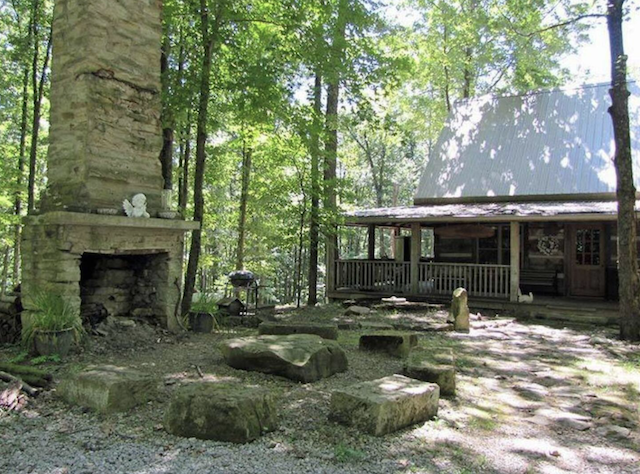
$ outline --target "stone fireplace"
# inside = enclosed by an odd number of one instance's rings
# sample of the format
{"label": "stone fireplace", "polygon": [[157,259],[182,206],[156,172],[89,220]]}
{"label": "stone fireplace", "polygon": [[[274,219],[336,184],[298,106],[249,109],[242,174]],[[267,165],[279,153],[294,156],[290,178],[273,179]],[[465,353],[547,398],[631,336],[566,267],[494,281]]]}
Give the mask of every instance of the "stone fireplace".
{"label": "stone fireplace", "polygon": [[[199,227],[199,223],[170,218],[161,205],[164,185],[159,157],[162,145],[160,90],[161,0],[56,0],[54,9],[50,144],[47,159],[47,187],[41,200],[39,213],[25,218],[22,247],[22,289],[24,306],[23,321],[28,324],[34,293],[44,290],[64,295],[78,312],[92,305],[102,305],[110,316],[147,317],[172,330],[178,329],[177,315],[181,291],[184,233]],[[148,217],[125,217],[122,203],[140,192],[146,196]]]}

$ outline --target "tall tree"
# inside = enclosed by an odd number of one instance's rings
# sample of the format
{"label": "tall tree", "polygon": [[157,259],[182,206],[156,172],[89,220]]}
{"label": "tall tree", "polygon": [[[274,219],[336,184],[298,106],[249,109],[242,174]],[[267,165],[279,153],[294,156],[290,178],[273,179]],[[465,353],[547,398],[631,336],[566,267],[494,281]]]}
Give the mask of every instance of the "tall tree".
{"label": "tall tree", "polygon": [[211,91],[210,81],[213,55],[214,51],[219,45],[220,31],[226,7],[226,0],[216,0],[215,9],[212,19],[209,13],[209,8],[207,0],[200,0],[199,8],[201,43],[201,69],[196,138],[196,159],[194,175],[194,208],[193,219],[200,222],[201,227],[192,233],[189,256],[185,278],[183,297],[181,305],[181,314],[187,314],[191,305],[201,250],[202,235],[204,223],[204,199],[203,190],[206,156],[206,149],[208,114],[208,108]]}
{"label": "tall tree", "polygon": [[250,178],[252,162],[252,155],[253,153],[252,146],[247,144],[246,139],[244,139],[242,148],[241,191],[238,230],[238,241],[236,261],[236,270],[244,270],[244,257],[246,234],[247,206],[248,202]]}
{"label": "tall tree", "polygon": [[318,303],[317,295],[318,273],[319,237],[319,203],[321,194],[319,162],[320,164],[320,139],[322,108],[322,76],[318,66],[314,75],[313,100],[313,114],[310,143],[311,167],[310,173],[311,177],[311,203],[309,229],[309,259],[308,282],[308,294],[307,305],[314,306]]}
{"label": "tall tree", "polygon": [[[29,161],[28,190],[28,213],[35,211],[35,190],[38,141],[40,129],[41,109],[47,77],[47,73],[51,51],[52,41],[52,33],[51,26],[48,26],[42,22],[43,14],[43,6],[39,0],[33,0],[32,11],[33,59],[31,73],[33,109],[32,120],[31,143]],[[40,53],[40,30],[46,29],[46,37],[45,56],[40,69],[39,57]]]}
{"label": "tall tree", "polygon": [[337,233],[337,192],[336,188],[338,149],[338,130],[340,94],[341,85],[344,80],[343,73],[344,56],[346,45],[346,29],[349,12],[349,0],[338,0],[336,19],[333,28],[331,42],[329,49],[330,62],[326,72],[327,92],[325,119],[324,176],[324,207],[328,221],[325,231],[326,243],[325,247],[327,266],[327,289],[331,287],[334,271],[329,265],[336,260],[338,246]]}
{"label": "tall tree", "polygon": [[618,257],[620,314],[620,335],[623,340],[640,341],[640,281],[638,273],[637,252],[637,225],[635,213],[636,191],[634,184],[630,134],[628,102],[629,92],[627,87],[626,64],[627,58],[624,51],[622,25],[624,0],[607,0],[607,22],[611,55],[611,87],[610,92],[612,104],[609,110],[612,119],[616,149],[614,161],[617,178],[618,222]]}
{"label": "tall tree", "polygon": [[172,112],[169,102],[168,92],[170,79],[169,74],[170,68],[169,61],[171,46],[171,39],[168,21],[165,19],[163,26],[163,43],[161,49],[161,62],[160,67],[161,71],[163,95],[162,96],[162,126],[163,146],[160,153],[160,159],[165,190],[170,190],[173,186],[173,158],[174,128]]}

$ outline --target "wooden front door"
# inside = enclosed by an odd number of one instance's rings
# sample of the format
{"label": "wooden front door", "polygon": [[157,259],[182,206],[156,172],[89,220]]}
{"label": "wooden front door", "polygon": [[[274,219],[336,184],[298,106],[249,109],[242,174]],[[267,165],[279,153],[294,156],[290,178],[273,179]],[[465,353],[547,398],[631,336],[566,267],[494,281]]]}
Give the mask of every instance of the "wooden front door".
{"label": "wooden front door", "polygon": [[570,262],[571,274],[571,296],[582,296],[605,297],[605,253],[604,244],[605,236],[603,224],[575,224],[572,228],[572,238],[568,258]]}

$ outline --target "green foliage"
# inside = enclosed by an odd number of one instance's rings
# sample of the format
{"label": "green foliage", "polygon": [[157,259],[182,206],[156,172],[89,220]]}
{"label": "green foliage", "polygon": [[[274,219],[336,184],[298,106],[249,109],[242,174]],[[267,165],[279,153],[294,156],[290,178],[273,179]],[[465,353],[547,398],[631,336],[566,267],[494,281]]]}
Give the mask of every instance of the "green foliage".
{"label": "green foliage", "polygon": [[44,355],[35,357],[31,359],[32,366],[33,365],[41,365],[49,362],[58,363],[62,360],[58,354],[54,354],[52,355]]}
{"label": "green foliage", "polygon": [[217,298],[210,294],[202,294],[198,300],[192,302],[191,307],[191,311],[194,312],[207,313],[212,315],[216,315],[218,313]]}
{"label": "green foliage", "polygon": [[[59,355],[55,354],[54,355],[38,356],[30,359],[30,363],[33,365],[40,365],[44,363],[51,362],[57,363],[61,360]],[[29,357],[29,351],[23,350],[13,357],[9,359],[9,363],[16,364],[26,361]]]}
{"label": "green foliage", "polygon": [[28,351],[21,351],[15,356],[9,359],[9,362],[12,363],[16,364],[25,361],[28,357],[29,354]]}
{"label": "green foliage", "polygon": [[346,445],[341,443],[334,447],[334,456],[337,461],[341,463],[345,463],[363,461],[366,457],[366,453],[360,450],[352,448]]}

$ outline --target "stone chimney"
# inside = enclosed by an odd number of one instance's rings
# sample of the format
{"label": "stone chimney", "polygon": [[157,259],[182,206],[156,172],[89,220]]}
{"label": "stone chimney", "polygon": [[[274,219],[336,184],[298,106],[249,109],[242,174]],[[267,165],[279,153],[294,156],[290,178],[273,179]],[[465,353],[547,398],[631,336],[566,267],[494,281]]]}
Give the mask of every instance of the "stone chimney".
{"label": "stone chimney", "polygon": [[[47,188],[42,199],[40,214],[25,218],[22,242],[22,261],[23,325],[28,327],[34,306],[33,295],[42,290],[64,295],[79,314],[107,314],[112,317],[147,318],[175,331],[179,326],[177,315],[181,292],[184,232],[198,228],[199,223],[180,220],[160,212],[163,183],[159,157],[162,145],[160,92],[161,0],[56,0],[54,8],[50,135]],[[149,217],[125,217],[122,202],[139,193],[146,194]]]}
{"label": "stone chimney", "polygon": [[56,0],[53,24],[53,55],[51,93],[50,144],[48,154],[48,184],[41,205],[42,211],[58,210],[92,212],[98,209],[121,209],[123,200],[138,192],[147,195],[148,209],[153,217],[160,209],[160,196],[163,185],[159,155],[162,145],[160,117],[161,107],[160,55],[161,35],[161,0]]}

